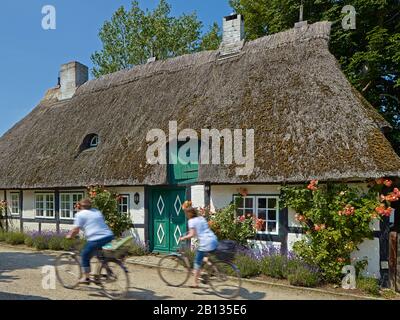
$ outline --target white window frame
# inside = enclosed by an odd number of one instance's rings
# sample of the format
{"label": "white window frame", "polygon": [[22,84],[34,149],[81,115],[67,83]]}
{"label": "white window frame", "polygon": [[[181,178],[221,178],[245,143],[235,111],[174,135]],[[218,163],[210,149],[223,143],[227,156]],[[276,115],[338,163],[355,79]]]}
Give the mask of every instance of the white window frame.
{"label": "white window frame", "polygon": [[[10,195],[11,200],[10,203],[10,214],[13,216],[20,216],[21,212],[20,197],[20,193],[15,192],[11,192]],[[13,199],[14,196],[17,196],[17,200]],[[16,200],[17,201],[16,204],[18,205],[14,206]],[[13,210],[16,208],[17,208],[17,212]]]}
{"label": "white window frame", "polygon": [[[53,193],[36,193],[35,196],[34,203],[35,213],[35,217],[41,219],[47,219],[51,220],[55,219],[55,194]],[[41,208],[39,208],[43,210],[43,216],[39,215],[38,214],[38,210],[39,210],[37,206],[38,202],[37,197],[39,196],[43,196],[44,200],[43,201],[43,209]],[[51,216],[47,215],[48,211],[50,211],[50,209],[48,207],[48,203],[47,199],[48,195],[49,197],[51,196],[53,200],[52,203],[53,203],[52,214]]]}
{"label": "white window frame", "polygon": [[[125,214],[130,215],[130,195],[123,194],[119,196],[122,198],[118,202],[118,212],[121,214]],[[127,199],[127,203],[125,204],[121,204],[121,201],[123,199]],[[121,208],[122,206],[126,206],[126,212],[122,212]]]}
{"label": "white window frame", "polygon": [[[238,198],[243,198],[244,203],[244,207],[242,208],[237,208],[246,210],[251,209],[253,214],[258,218],[258,200],[261,199],[266,199],[267,201],[267,208],[268,206],[268,202],[271,198],[272,199],[276,200],[277,207],[275,208],[276,212],[276,221],[274,220],[269,220],[268,212],[269,210],[270,209],[266,208],[266,231],[257,231],[257,234],[264,235],[279,235],[280,231],[280,215],[279,200],[279,196],[265,195],[256,195],[240,196],[236,195],[238,196],[234,196],[235,203]],[[276,232],[269,232],[268,229],[268,223],[270,223],[272,222],[276,223]],[[252,208],[248,207],[246,207],[245,200],[251,198],[253,201],[253,206]]]}
{"label": "white window frame", "polygon": [[89,143],[89,147],[91,148],[95,148],[98,147],[99,143],[99,137],[100,136],[96,135],[92,137]]}
{"label": "white window frame", "polygon": [[[59,196],[59,200],[60,208],[59,210],[60,220],[74,220],[77,210],[75,210],[75,206],[78,201],[74,201],[74,197],[80,197],[82,200],[84,197],[84,193],[82,192],[60,192]],[[68,202],[62,200],[63,196],[68,196],[69,198]],[[68,203],[69,207],[69,209],[67,209],[63,208],[64,203]],[[63,213],[65,213],[68,212],[68,216],[63,216]]]}

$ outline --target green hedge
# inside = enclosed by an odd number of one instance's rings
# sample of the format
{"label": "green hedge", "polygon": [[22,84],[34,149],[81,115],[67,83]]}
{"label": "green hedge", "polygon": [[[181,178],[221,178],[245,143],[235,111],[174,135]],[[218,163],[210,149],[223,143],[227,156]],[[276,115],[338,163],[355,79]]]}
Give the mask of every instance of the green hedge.
{"label": "green hedge", "polygon": [[23,233],[17,232],[9,232],[5,234],[5,242],[8,244],[15,245],[19,245],[24,244],[25,238],[26,237]]}

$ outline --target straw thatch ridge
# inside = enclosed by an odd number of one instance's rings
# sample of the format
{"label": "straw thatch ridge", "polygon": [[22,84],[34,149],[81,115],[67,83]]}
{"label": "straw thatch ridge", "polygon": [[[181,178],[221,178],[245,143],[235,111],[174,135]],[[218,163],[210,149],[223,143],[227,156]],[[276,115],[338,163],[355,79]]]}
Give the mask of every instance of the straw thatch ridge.
{"label": "straw thatch ridge", "polygon": [[[146,163],[146,136],[149,130],[159,128],[168,132],[168,121],[178,120],[179,129],[190,128],[199,131],[203,128],[255,129],[255,169],[253,175],[244,177],[236,176],[234,166],[200,166],[199,182],[226,183],[274,183],[306,181],[315,178],[322,180],[359,180],[384,176],[398,176],[400,172],[400,160],[381,131],[390,126],[349,83],[328,48],[330,22],[320,22],[303,29],[294,29],[247,43],[239,55],[228,58],[220,57],[218,51],[210,51],[147,64],[90,81],[80,87],[72,100],[57,101],[57,88],[50,90],[44,99],[27,117],[17,124],[0,139],[0,188],[42,188],[86,186],[91,184],[116,185],[154,185],[167,184],[167,166],[153,166]],[[87,134],[99,134],[101,143],[98,148],[79,153],[79,148]]]}

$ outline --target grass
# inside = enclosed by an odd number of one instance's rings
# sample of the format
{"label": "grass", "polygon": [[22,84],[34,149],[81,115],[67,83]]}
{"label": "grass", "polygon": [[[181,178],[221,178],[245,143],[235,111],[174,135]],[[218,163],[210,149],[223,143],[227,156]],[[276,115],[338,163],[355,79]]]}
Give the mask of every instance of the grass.
{"label": "grass", "polygon": [[374,278],[364,277],[359,277],[357,280],[357,288],[364,292],[365,293],[370,294],[374,296],[380,296],[380,288],[378,280]]}

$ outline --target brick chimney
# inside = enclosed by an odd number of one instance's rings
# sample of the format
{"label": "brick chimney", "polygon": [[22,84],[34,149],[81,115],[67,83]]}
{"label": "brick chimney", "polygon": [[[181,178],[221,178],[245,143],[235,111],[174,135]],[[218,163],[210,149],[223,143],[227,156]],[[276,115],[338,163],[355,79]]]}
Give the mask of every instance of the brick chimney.
{"label": "brick chimney", "polygon": [[59,100],[63,100],[72,98],[76,91],[78,87],[87,82],[89,77],[88,74],[88,67],[78,62],[74,61],[61,66],[59,82],[60,89],[59,90]]}
{"label": "brick chimney", "polygon": [[220,48],[220,52],[221,56],[225,56],[235,54],[239,52],[242,48],[244,44],[245,36],[245,31],[244,18],[241,14],[234,14],[224,17],[223,24],[223,39]]}

